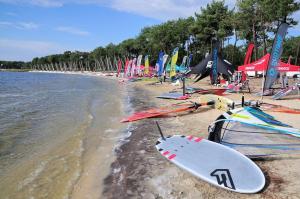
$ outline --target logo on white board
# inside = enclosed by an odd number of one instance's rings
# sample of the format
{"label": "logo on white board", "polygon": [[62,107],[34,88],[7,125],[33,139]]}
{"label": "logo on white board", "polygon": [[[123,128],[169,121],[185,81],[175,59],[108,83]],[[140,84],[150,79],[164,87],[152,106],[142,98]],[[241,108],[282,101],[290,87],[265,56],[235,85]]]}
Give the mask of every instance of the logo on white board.
{"label": "logo on white board", "polygon": [[225,187],[235,190],[235,186],[232,179],[229,169],[218,169],[214,170],[210,175],[213,177],[216,177],[217,181],[217,182],[219,185],[223,185]]}

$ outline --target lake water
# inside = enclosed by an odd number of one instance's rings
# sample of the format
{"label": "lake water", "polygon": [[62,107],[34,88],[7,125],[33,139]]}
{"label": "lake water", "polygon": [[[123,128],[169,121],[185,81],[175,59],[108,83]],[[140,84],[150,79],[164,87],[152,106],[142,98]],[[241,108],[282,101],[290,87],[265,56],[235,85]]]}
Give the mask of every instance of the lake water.
{"label": "lake water", "polygon": [[108,174],[113,157],[113,149],[115,145],[124,135],[120,129],[126,128],[119,123],[124,111],[124,90],[116,81],[81,75],[41,73],[24,73],[0,72],[0,198],[82,198],[86,196],[93,198],[100,197],[102,189],[102,179]]}

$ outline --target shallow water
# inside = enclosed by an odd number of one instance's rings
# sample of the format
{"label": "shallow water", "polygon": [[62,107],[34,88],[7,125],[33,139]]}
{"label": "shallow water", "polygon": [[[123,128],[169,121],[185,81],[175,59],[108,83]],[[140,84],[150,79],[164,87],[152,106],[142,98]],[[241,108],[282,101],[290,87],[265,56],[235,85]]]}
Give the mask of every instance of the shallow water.
{"label": "shallow water", "polygon": [[100,197],[101,193],[102,180],[109,171],[110,163],[113,159],[113,145],[123,136],[120,130],[122,127],[119,123],[124,108],[122,104],[123,100],[122,88],[115,81],[80,75],[51,74],[43,73],[13,73],[1,72],[0,77],[0,198],[64,198],[75,197],[79,198],[86,193],[92,193],[91,197]]}

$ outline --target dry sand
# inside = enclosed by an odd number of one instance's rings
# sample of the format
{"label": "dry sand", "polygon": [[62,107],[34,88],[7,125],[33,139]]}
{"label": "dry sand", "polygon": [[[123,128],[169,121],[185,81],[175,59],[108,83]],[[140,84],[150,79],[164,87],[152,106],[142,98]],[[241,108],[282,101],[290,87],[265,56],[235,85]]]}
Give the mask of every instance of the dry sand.
{"label": "dry sand", "polygon": [[[105,185],[103,194],[105,198],[195,198],[291,198],[300,198],[300,155],[289,156],[274,158],[267,160],[255,161],[265,174],[267,180],[267,184],[265,188],[261,193],[253,194],[240,194],[224,190],[211,185],[197,178],[168,161],[157,152],[155,148],[155,143],[159,135],[155,122],[158,121],[165,135],[169,135],[178,134],[200,136],[207,138],[208,134],[207,129],[209,124],[215,120],[223,111],[207,108],[201,108],[195,112],[172,117],[155,118],[134,122],[132,128],[132,134],[127,143],[123,145],[116,151],[117,157],[111,168],[111,173],[105,180]],[[176,89],[180,90],[179,86],[175,87],[166,82],[161,85],[149,85],[150,82],[142,81],[143,82],[126,83],[130,90],[131,102],[135,111],[140,111],[152,107],[158,107],[176,103],[179,101],[158,99],[154,96]],[[300,129],[300,116],[296,115],[281,113],[273,113],[269,112],[279,120]],[[291,98],[287,100],[274,101],[268,97],[264,97],[264,102],[288,106],[295,108],[300,108],[300,100]],[[205,88],[212,88],[207,79],[192,85],[192,81],[186,82],[189,86]],[[250,86],[252,90],[258,92],[261,84],[261,79],[252,79]],[[230,94],[226,97],[236,100],[240,100],[242,94]],[[245,93],[246,100],[261,98],[251,94]],[[199,101],[199,95],[195,94],[192,98],[193,101]]]}

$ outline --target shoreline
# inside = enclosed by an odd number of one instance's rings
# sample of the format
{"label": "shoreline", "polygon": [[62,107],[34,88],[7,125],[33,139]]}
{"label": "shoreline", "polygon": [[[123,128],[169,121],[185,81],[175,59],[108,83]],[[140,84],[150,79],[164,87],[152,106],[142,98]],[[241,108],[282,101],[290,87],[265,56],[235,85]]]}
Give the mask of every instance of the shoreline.
{"label": "shoreline", "polygon": [[[300,155],[292,155],[291,158],[287,157],[273,158],[269,160],[258,160],[254,161],[262,170],[265,174],[268,183],[262,192],[255,194],[240,194],[221,189],[207,183],[172,164],[164,159],[155,149],[155,143],[159,135],[155,122],[158,121],[165,136],[169,135],[178,134],[200,136],[206,139],[208,135],[207,130],[208,125],[224,112],[209,108],[202,108],[191,114],[181,114],[179,116],[160,118],[154,118],[133,122],[134,129],[128,143],[124,144],[118,152],[116,161],[111,165],[111,173],[105,180],[105,189],[103,193],[106,198],[213,198],[230,198],[234,199],[243,198],[281,198],[299,196],[300,192],[299,190],[300,184],[297,180],[300,175],[297,168],[300,163]],[[163,100],[155,98],[158,94],[172,90],[179,90],[180,86],[175,87],[167,84],[153,86],[149,86],[147,82],[138,82],[133,84],[133,89],[136,91],[130,94],[133,95],[132,104],[134,111],[139,111],[154,107],[168,106],[179,101]],[[297,123],[297,115],[277,113],[269,112],[281,121],[291,125],[296,128],[300,128],[299,120]],[[300,103],[296,100],[285,100],[275,101],[270,99],[270,97],[264,97],[265,102],[291,106],[297,108]],[[236,100],[241,100],[241,94],[230,94],[226,97]],[[200,88],[215,88],[202,81]],[[245,93],[246,99],[260,99],[258,97]],[[195,95],[191,98],[198,101],[200,95]],[[261,79],[257,79],[258,86]]]}
{"label": "shoreline", "polygon": [[[90,190],[83,190],[82,194],[75,197],[72,193],[71,198],[80,198],[83,196],[91,196],[100,195],[99,198],[230,198],[234,199],[243,198],[280,198],[293,197],[297,198],[300,194],[300,182],[297,180],[300,176],[298,165],[300,165],[300,155],[291,158],[287,157],[255,161],[256,164],[263,170],[269,183],[262,192],[255,194],[238,194],[215,187],[186,172],[167,161],[155,150],[155,143],[159,135],[155,122],[158,121],[164,134],[169,135],[178,134],[200,136],[207,139],[207,127],[212,122],[223,112],[221,111],[209,108],[200,108],[194,113],[174,115],[174,117],[154,118],[148,119],[126,124],[127,128],[119,129],[121,136],[116,142],[116,145],[111,150],[114,155],[114,159],[108,166],[108,174],[104,176],[103,187],[94,187],[95,193],[86,193]],[[145,110],[146,108],[168,106],[182,101],[165,100],[154,98],[159,94],[173,90],[180,90],[180,86],[172,86],[167,83],[160,85],[149,85],[150,81],[142,81],[122,85],[127,92],[124,96],[123,103],[123,109],[125,115],[129,115],[131,111],[135,112]],[[274,115],[276,119],[300,129],[299,117],[297,115],[268,112],[269,114]],[[58,72],[56,73],[83,75],[98,77],[102,77],[120,82],[126,80],[112,76],[106,76],[107,73],[97,72]],[[270,99],[270,97],[264,97],[264,102],[288,106],[296,108],[300,108],[300,101],[295,99],[282,100],[276,101]],[[216,88],[211,86],[205,81],[197,83],[197,87],[206,88]],[[226,97],[236,100],[240,100],[243,94],[230,94]],[[261,98],[252,94],[244,93],[246,100]],[[251,86],[259,88],[260,83],[260,79],[256,79]],[[189,100],[199,101],[200,95],[196,94]],[[90,179],[98,180],[92,173],[89,173]],[[126,110],[125,106],[128,101],[130,107]],[[100,170],[96,166],[95,171]],[[192,86],[191,82],[187,82]]]}
{"label": "shoreline", "polygon": [[[147,168],[145,164],[147,161],[147,164],[152,163],[151,156],[148,157],[148,153],[155,153],[152,143],[156,136],[155,131],[157,131],[152,124],[148,124],[148,121],[140,121],[140,122],[132,124],[131,131],[131,135],[128,139],[128,141],[119,147],[116,151],[116,160],[112,163],[111,168],[111,172],[105,179],[104,183],[105,185],[103,194],[105,198],[129,198],[133,197],[148,198],[150,196],[142,192],[144,187],[142,184],[145,177],[151,177],[149,176],[145,176]],[[146,103],[147,100],[149,100],[147,93],[141,89],[134,86],[131,91],[130,102],[132,104],[134,111],[139,111],[151,106],[151,103]],[[139,93],[134,96],[132,95],[135,93]],[[155,133],[148,133],[153,132]]]}
{"label": "shoreline", "polygon": [[[98,92],[93,92],[85,97],[86,101],[81,101],[83,113],[79,112],[87,121],[81,125],[82,120],[78,121],[78,129],[76,124],[71,125],[76,127],[64,137],[69,138],[64,141],[57,139],[58,144],[53,147],[49,146],[47,151],[41,151],[39,156],[34,159],[27,159],[25,163],[32,166],[30,167],[13,172],[18,173],[17,178],[12,178],[9,182],[19,178],[16,183],[20,184],[19,188],[12,183],[8,183],[9,189],[1,193],[16,197],[21,195],[36,197],[48,194],[49,198],[61,196],[68,198],[86,198],[84,197],[97,198],[102,197],[103,180],[110,172],[111,163],[116,159],[114,149],[120,145],[120,141],[129,136],[125,133],[128,125],[119,123],[127,108],[126,97],[126,88],[117,82],[115,78],[107,77],[106,74],[98,73],[73,73],[51,72],[54,73],[81,75],[103,79],[99,83],[95,84],[89,83],[90,88],[98,90]],[[98,80],[86,80],[79,77],[71,78],[79,82],[85,81],[92,82],[98,82]],[[118,98],[111,92],[112,88],[118,94]],[[100,86],[98,89],[90,86]],[[54,76],[59,79],[65,77]],[[67,128],[67,123],[63,126]],[[80,93],[74,94],[78,96]],[[69,181],[69,175],[71,180]]]}

